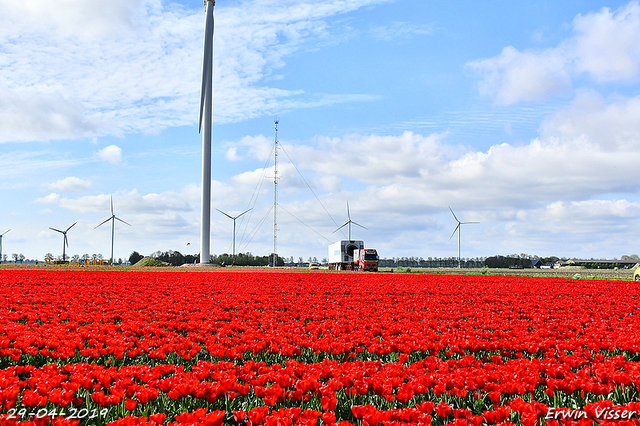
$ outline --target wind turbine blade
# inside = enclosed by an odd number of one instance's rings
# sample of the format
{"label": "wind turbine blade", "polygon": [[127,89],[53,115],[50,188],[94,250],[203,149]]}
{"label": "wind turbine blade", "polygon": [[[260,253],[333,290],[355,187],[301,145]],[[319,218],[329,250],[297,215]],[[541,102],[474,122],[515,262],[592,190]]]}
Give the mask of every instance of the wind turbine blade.
{"label": "wind turbine blade", "polygon": [[347,222],[345,223],[334,231],[332,232],[334,233],[341,229],[345,226],[346,226],[351,222]]}
{"label": "wind turbine blade", "polygon": [[251,210],[253,209],[251,208],[243,212],[237,216],[236,215],[236,219],[240,217],[245,214]]}
{"label": "wind turbine blade", "polygon": [[458,232],[460,225],[460,223],[458,223],[458,224],[451,235],[449,239],[450,241],[451,239],[455,234],[457,230]]}
{"label": "wind turbine blade", "polygon": [[8,233],[11,229],[9,229],[2,234],[0,235],[4,235]]}
{"label": "wind turbine blade", "polygon": [[461,224],[466,224],[481,223],[476,221],[471,221],[469,222],[461,222]]}
{"label": "wind turbine blade", "polygon": [[111,220],[112,219],[111,217],[107,219],[95,227],[94,229],[98,229],[97,228]]}
{"label": "wind turbine blade", "polygon": [[112,217],[117,220],[130,226],[131,226],[130,224],[123,220],[115,216]]}
{"label": "wind turbine blade", "polygon": [[199,132],[201,131],[204,111],[205,94],[208,85],[212,84],[212,72],[213,62],[212,58],[213,54],[212,50],[213,44],[214,23],[213,18],[213,3],[210,5],[207,1],[205,24],[204,46],[201,91],[201,96],[199,118]]}
{"label": "wind turbine blade", "polygon": [[216,210],[218,210],[218,211],[226,216],[231,219],[234,220],[234,217],[233,217],[228,214],[216,208]]}
{"label": "wind turbine blade", "polygon": [[351,221],[350,214],[350,210],[348,200],[347,202],[347,207],[348,217],[349,221]]}
{"label": "wind turbine blade", "polygon": [[66,247],[69,247],[68,240],[66,233],[64,235],[64,242],[66,245]]}
{"label": "wind turbine blade", "polygon": [[65,233],[69,231],[71,228],[77,224],[77,222],[76,222],[69,227],[67,229],[65,232]]}
{"label": "wind turbine blade", "polygon": [[113,198],[111,195],[111,212],[112,216],[114,215],[113,202]]}
{"label": "wind turbine blade", "polygon": [[459,223],[460,223],[460,222],[451,208],[450,206],[449,209],[451,212],[455,220]]}
{"label": "wind turbine blade", "polygon": [[63,231],[50,227],[49,229],[53,230],[57,232],[63,233],[64,235],[64,231]]}
{"label": "wind turbine blade", "polygon": [[352,223],[364,229],[368,229],[367,230],[369,229],[364,226],[356,222],[352,221],[351,223]]}

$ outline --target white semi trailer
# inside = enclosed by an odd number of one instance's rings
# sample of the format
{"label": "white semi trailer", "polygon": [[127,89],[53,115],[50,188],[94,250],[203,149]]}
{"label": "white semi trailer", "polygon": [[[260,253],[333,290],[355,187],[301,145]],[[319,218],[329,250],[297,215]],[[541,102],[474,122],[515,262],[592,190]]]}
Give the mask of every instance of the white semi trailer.
{"label": "white semi trailer", "polygon": [[354,257],[354,251],[364,249],[364,242],[361,240],[342,240],[329,245],[329,269],[338,270],[352,270],[354,266],[354,262],[358,260]]}

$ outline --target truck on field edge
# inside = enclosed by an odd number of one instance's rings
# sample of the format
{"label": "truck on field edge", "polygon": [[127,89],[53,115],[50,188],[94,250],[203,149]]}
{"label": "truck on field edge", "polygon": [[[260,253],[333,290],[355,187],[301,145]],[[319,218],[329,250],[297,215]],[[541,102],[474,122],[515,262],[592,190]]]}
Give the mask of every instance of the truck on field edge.
{"label": "truck on field edge", "polygon": [[354,269],[361,271],[367,271],[378,272],[378,262],[379,258],[376,249],[362,249],[354,251],[355,262]]}
{"label": "truck on field edge", "polygon": [[345,270],[378,271],[378,255],[376,249],[365,249],[363,240],[342,240],[329,245],[329,270]]}

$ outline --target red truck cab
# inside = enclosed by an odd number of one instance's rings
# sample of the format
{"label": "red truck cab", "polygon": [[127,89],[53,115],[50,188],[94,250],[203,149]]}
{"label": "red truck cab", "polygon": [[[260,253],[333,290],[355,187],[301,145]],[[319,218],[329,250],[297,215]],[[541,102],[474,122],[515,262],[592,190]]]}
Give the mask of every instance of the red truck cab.
{"label": "red truck cab", "polygon": [[378,272],[378,262],[379,258],[376,249],[362,249],[357,251],[356,264],[354,269],[361,271],[369,271]]}

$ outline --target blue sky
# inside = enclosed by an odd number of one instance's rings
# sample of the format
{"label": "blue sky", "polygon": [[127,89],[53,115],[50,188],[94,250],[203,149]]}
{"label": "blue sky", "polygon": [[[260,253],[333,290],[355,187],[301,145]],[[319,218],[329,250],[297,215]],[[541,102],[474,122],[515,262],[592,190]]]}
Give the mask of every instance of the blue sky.
{"label": "blue sky", "polygon": [[[447,207],[451,206],[461,220],[480,222],[462,227],[462,257],[520,253],[574,257],[618,257],[639,252],[640,226],[640,5],[636,2],[573,1],[549,2],[382,0],[219,0],[216,4],[212,206],[234,215],[253,207],[238,223],[237,251],[264,255],[273,250],[272,181],[259,186],[260,176],[273,176],[271,155],[275,117],[279,119],[280,161],[278,253],[287,257],[326,257],[328,244],[345,236],[333,230],[346,221],[346,202],[350,203],[352,219],[369,229],[353,228],[353,235],[385,257],[457,257],[457,238],[450,238],[456,224]],[[204,9],[201,1],[116,0],[96,6],[94,1],[78,0],[51,7],[51,2],[0,0],[0,233],[12,229],[3,239],[3,253],[42,259],[47,252],[61,256],[62,237],[48,228],[62,229],[79,222],[69,233],[69,254],[110,254],[110,228],[95,226],[110,216],[109,201],[113,195],[115,214],[133,226],[117,224],[115,258],[170,249],[192,254],[199,250],[201,139],[197,129]],[[231,252],[232,221],[213,210],[211,253]]]}

